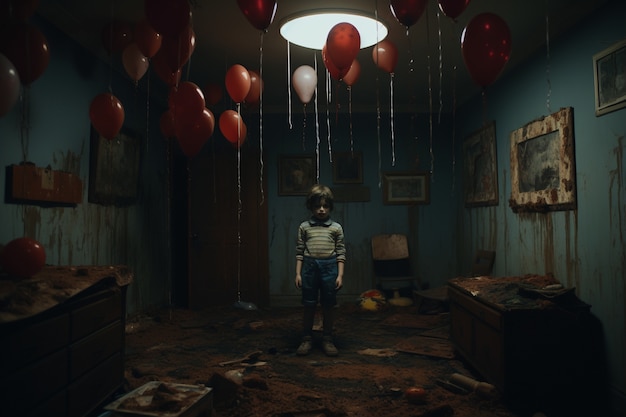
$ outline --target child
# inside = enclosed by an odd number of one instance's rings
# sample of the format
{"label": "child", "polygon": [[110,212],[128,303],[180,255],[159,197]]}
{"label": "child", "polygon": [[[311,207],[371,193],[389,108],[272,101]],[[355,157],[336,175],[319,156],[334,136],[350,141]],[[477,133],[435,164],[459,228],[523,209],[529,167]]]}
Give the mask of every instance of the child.
{"label": "child", "polygon": [[317,183],[311,189],[306,199],[306,206],[311,213],[310,219],[302,222],[298,229],[296,249],[296,271],[295,284],[297,288],[302,289],[302,302],[304,306],[303,321],[303,339],[296,353],[301,356],[309,353],[312,347],[313,324],[318,301],[322,307],[323,317],[323,329],[322,348],[327,356],[338,356],[338,351],[333,342],[332,334],[333,328],[333,311],[336,304],[336,293],[343,285],[344,266],[346,254],[343,229],[341,225],[330,218],[330,213],[333,208],[334,197],[329,187]]}

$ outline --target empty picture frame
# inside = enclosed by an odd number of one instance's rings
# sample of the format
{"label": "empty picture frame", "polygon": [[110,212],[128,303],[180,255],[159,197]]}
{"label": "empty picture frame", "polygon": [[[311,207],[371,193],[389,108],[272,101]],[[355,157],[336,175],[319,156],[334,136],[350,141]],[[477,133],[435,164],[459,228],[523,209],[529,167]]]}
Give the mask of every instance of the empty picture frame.
{"label": "empty picture frame", "polygon": [[599,116],[616,110],[626,106],[626,39],[625,39],[598,53],[593,56],[594,85],[595,99],[595,115]]}
{"label": "empty picture frame", "polygon": [[529,123],[511,133],[510,138],[511,153],[510,157],[511,169],[511,197],[508,204],[514,212],[543,212],[559,210],[576,209],[575,160],[573,130],[573,109],[569,107]]}
{"label": "empty picture frame", "polygon": [[466,207],[473,207],[497,205],[499,200],[498,191],[497,164],[495,122],[492,121],[467,137],[463,143],[463,163],[464,199]]}
{"label": "empty picture frame", "polygon": [[429,174],[426,172],[389,172],[383,174],[383,203],[387,205],[407,205],[430,204]]}

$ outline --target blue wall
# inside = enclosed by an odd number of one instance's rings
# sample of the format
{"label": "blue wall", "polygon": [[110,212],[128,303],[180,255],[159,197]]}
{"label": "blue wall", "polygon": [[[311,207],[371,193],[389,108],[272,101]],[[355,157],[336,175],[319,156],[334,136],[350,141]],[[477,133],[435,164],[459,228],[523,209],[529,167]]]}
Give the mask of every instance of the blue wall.
{"label": "blue wall", "polygon": [[[552,273],[564,286],[575,287],[578,297],[592,306],[591,311],[603,324],[613,386],[622,396],[626,390],[626,325],[625,316],[626,284],[626,161],[624,152],[626,129],[626,107],[599,117],[595,116],[592,56],[626,37],[626,3],[613,0],[583,24],[563,36],[551,40],[549,62],[545,49],[487,89],[487,118],[496,122],[499,205],[494,207],[466,209],[458,200],[458,227],[459,257],[466,257],[473,252],[460,249],[466,242],[474,247],[486,247],[496,251],[495,275],[520,275],[528,273]],[[508,206],[511,190],[509,133],[528,123],[564,107],[573,107],[577,197],[577,210],[547,213],[515,214]],[[480,96],[459,109],[458,131],[466,135],[480,127],[483,119],[483,106]],[[548,100],[547,63],[551,88],[549,99],[550,112],[547,107]]]}
{"label": "blue wall", "polygon": [[[396,114],[394,128],[396,163],[392,166],[390,116],[384,108],[378,136],[376,114],[352,115],[354,148],[364,153],[364,185],[370,189],[370,202],[338,203],[333,216],[345,226],[350,257],[343,296],[348,301],[372,285],[369,236],[382,232],[408,233],[416,274],[422,283],[435,287],[468,270],[476,248],[496,250],[495,275],[514,275],[552,272],[564,285],[576,287],[579,298],[588,303],[604,327],[612,387],[619,396],[626,392],[625,252],[626,180],[623,170],[626,108],[597,118],[594,113],[592,55],[625,37],[625,4],[612,0],[585,23],[561,37],[552,39],[550,52],[551,112],[570,105],[574,110],[578,210],[540,214],[514,214],[508,206],[510,193],[509,132],[547,114],[546,55],[542,52],[488,88],[487,118],[496,121],[499,200],[498,206],[466,209],[462,200],[461,140],[483,123],[483,106],[479,96],[459,109],[455,120],[446,114],[439,123],[433,114],[433,134],[429,133],[430,116]],[[72,172],[83,180],[83,203],[74,208],[49,208],[0,202],[0,243],[25,235],[39,240],[46,248],[49,265],[128,264],[136,275],[129,291],[128,311],[132,314],[168,304],[172,275],[170,250],[187,242],[170,242],[167,146],[161,135],[158,120],[164,108],[162,98],[146,102],[145,90],[163,98],[155,76],[142,79],[138,88],[119,70],[91,55],[37,17],[34,21],[50,42],[51,63],[40,79],[35,81],[23,99],[29,115],[27,136],[22,135],[20,125],[24,112],[20,104],[0,119],[0,183],[5,184],[5,166],[22,162],[24,145],[27,160],[40,166]],[[297,224],[307,216],[302,197],[277,196],[277,167],[280,154],[315,153],[317,135],[314,108],[308,108],[306,130],[302,129],[302,112],[295,110],[291,129],[286,115],[267,115],[264,119],[264,158],[268,188],[266,195],[269,213],[270,293],[273,304],[297,304],[298,294],[293,287],[294,243]],[[126,126],[138,132],[143,141],[138,203],[122,208],[95,205],[87,202],[90,127],[88,109],[92,98],[110,87],[126,107]],[[399,171],[411,169],[433,171],[430,206],[384,206],[379,183],[379,171]],[[320,181],[334,187],[328,154],[325,106],[319,105]],[[350,149],[349,118],[343,112],[336,124],[330,110],[332,149],[344,151]],[[251,145],[257,142],[255,115],[250,114],[247,121]]]}

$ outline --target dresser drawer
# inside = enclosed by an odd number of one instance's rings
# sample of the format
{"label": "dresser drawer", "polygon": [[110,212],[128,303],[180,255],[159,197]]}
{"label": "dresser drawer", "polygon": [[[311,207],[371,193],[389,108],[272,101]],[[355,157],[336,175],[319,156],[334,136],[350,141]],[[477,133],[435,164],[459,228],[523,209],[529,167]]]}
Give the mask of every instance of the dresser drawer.
{"label": "dresser drawer", "polygon": [[5,330],[5,328],[0,328],[0,374],[6,374],[37,360],[67,345],[69,341],[69,315],[67,313],[28,326],[18,327],[14,329]]}
{"label": "dresser drawer", "polygon": [[71,384],[68,389],[69,417],[81,417],[92,411],[115,393],[115,391],[123,384],[123,358],[121,353],[117,353]]}
{"label": "dresser drawer", "polygon": [[68,375],[67,350],[63,349],[10,375],[3,376],[0,382],[0,401],[3,415],[21,415],[33,409],[67,386],[69,379]]}
{"label": "dresser drawer", "polygon": [[95,301],[91,303],[75,309],[71,312],[71,326],[72,330],[71,337],[71,341],[74,342],[94,332],[112,322],[121,319],[122,315],[122,293],[118,290],[109,290],[95,296]]}
{"label": "dresser drawer", "polygon": [[453,288],[449,288],[449,294],[450,302],[456,303],[468,311],[475,317],[479,319],[496,330],[501,330],[502,326],[502,314],[494,309],[479,301],[472,299],[471,296],[462,294],[457,290]]}
{"label": "dresser drawer", "polygon": [[121,351],[123,347],[123,327],[120,321],[111,324],[105,328],[75,343],[70,346],[70,379],[74,380],[90,370],[115,353]]}

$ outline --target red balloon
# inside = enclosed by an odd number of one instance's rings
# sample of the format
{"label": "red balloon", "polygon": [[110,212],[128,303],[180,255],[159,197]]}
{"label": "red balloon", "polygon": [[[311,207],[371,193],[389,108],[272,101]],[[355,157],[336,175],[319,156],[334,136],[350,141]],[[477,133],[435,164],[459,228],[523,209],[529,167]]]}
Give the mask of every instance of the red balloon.
{"label": "red balloon", "polygon": [[174,115],[170,110],[166,110],[160,117],[160,129],[165,138],[169,138],[168,139],[176,137],[175,124]]}
{"label": "red balloon", "polygon": [[248,93],[245,98],[245,102],[248,104],[256,104],[260,102],[261,93],[263,89],[263,81],[258,73],[252,70],[248,70],[250,77],[250,88]]}
{"label": "red balloon", "polygon": [[168,101],[169,107],[177,122],[182,115],[188,114],[194,118],[202,112],[205,107],[205,101],[204,96],[200,88],[193,82],[186,81],[181,83],[176,87],[172,87],[169,94]]}
{"label": "red balloon", "polygon": [[114,21],[106,24],[103,28],[101,34],[103,46],[109,54],[120,52],[124,50],[133,40],[133,32],[129,23],[120,21]]}
{"label": "red balloon", "polygon": [[360,35],[356,27],[349,23],[344,22],[336,25],[329,31],[326,43],[328,57],[342,73],[342,77],[347,71],[356,57],[360,49]]}
{"label": "red balloon", "polygon": [[439,7],[442,12],[447,16],[455,20],[466,8],[470,2],[470,0],[438,0]]}
{"label": "red balloon", "polygon": [[390,8],[395,18],[402,24],[408,28],[416,23],[422,15],[427,5],[427,0],[390,0]]}
{"label": "red balloon", "polygon": [[185,123],[176,125],[178,141],[184,154],[189,158],[196,156],[204,145],[213,134],[215,125],[215,120],[213,114],[209,109],[205,108],[202,113],[195,118],[195,120]]}
{"label": "red balloon", "polygon": [[398,58],[398,51],[396,46],[392,42],[386,39],[374,46],[372,53],[372,57],[376,65],[380,68],[389,73],[393,73],[397,64]]}
{"label": "red balloon", "polygon": [[3,53],[13,64],[17,70],[22,84],[29,85],[41,76],[48,66],[50,58],[48,43],[46,37],[34,26],[26,22],[15,21],[5,25],[0,31],[0,53]]}
{"label": "red balloon", "polygon": [[361,71],[360,63],[355,59],[352,64],[350,68],[346,74],[343,78],[343,82],[347,83],[346,84],[346,85],[351,86],[355,84],[358,79],[360,75],[360,69]]}
{"label": "red balloon", "polygon": [[236,103],[240,103],[244,101],[250,89],[251,84],[249,71],[245,67],[239,64],[235,64],[229,68],[226,74],[225,79],[226,88],[232,100]]}
{"label": "red balloon", "polygon": [[145,15],[152,27],[163,36],[176,37],[190,24],[192,14],[188,0],[145,0],[144,7]]}
{"label": "red balloon", "polygon": [[342,71],[332,62],[328,56],[327,52],[327,48],[326,43],[322,49],[322,58],[325,66],[333,79],[337,80],[341,80],[342,78],[347,72],[346,70]]}
{"label": "red balloon", "polygon": [[154,29],[150,24],[147,19],[143,19],[136,24],[133,34],[134,41],[144,56],[151,58],[157,53],[161,46],[162,42],[162,38],[160,34],[154,30]]}
{"label": "red balloon", "polygon": [[511,50],[511,35],[508,26],[504,20],[494,13],[483,13],[474,17],[463,31],[461,39],[462,54],[466,66],[472,78],[478,85],[485,87],[493,83],[501,72],[509,58]]}
{"label": "red balloon", "polygon": [[0,254],[0,259],[3,269],[10,275],[21,278],[28,278],[37,274],[45,265],[46,255],[44,247],[36,240],[26,237],[11,240],[4,248]]}
{"label": "red balloon", "polygon": [[238,5],[241,10],[250,23],[257,29],[265,31],[273,21],[277,7],[277,2],[274,0],[237,0]]}
{"label": "red balloon", "polygon": [[226,139],[233,144],[241,146],[246,138],[247,132],[247,128],[240,115],[240,114],[233,110],[229,109],[222,113],[219,119],[219,126],[220,130]]}
{"label": "red balloon", "polygon": [[3,94],[0,94],[0,118],[11,110],[19,98],[20,88],[20,81],[18,73],[16,69],[9,59],[0,53],[0,90]]}
{"label": "red balloon", "polygon": [[177,36],[173,37],[167,36],[163,37],[161,46],[155,56],[159,56],[160,60],[162,58],[171,71],[175,71],[183,67],[189,60],[195,48],[195,33],[190,24]]}
{"label": "red balloon", "polygon": [[205,100],[208,105],[213,106],[219,103],[223,96],[223,90],[220,84],[210,82],[206,84],[204,91]]}
{"label": "red balloon", "polygon": [[181,69],[171,70],[167,64],[164,55],[157,54],[153,58],[151,62],[154,70],[158,77],[163,81],[170,87],[177,85],[180,81],[182,74]]}
{"label": "red balloon", "polygon": [[123,125],[125,113],[122,104],[116,97],[109,93],[103,93],[98,95],[92,100],[89,111],[90,119],[94,128],[100,135],[109,140],[115,138]]}

